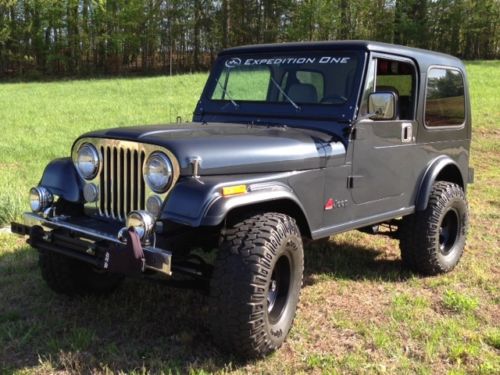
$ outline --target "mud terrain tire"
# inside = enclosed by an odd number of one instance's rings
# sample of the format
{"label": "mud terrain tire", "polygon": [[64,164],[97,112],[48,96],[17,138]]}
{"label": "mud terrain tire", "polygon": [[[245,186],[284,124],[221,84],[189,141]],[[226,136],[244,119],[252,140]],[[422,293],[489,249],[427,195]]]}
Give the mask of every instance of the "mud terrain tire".
{"label": "mud terrain tire", "polygon": [[303,247],[300,232],[294,219],[286,215],[278,213],[265,213],[254,215],[238,222],[227,230],[216,259],[211,285],[210,309],[211,329],[214,340],[222,350],[243,359],[260,358],[279,348],[286,338],[294,319],[303,278]]}
{"label": "mud terrain tire", "polygon": [[424,211],[420,211],[403,218],[400,236],[400,246],[403,265],[415,272],[427,275],[435,275],[451,271],[456,265],[463,254],[468,226],[468,206],[463,189],[459,185],[449,182],[439,181],[434,184],[427,207]]}

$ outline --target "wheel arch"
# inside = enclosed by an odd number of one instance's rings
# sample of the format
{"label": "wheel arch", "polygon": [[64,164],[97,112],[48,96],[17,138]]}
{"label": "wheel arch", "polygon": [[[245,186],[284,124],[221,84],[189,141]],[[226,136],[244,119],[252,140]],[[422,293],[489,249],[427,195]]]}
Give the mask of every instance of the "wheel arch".
{"label": "wheel arch", "polygon": [[465,180],[458,164],[454,160],[447,156],[440,156],[431,162],[425,172],[420,185],[416,203],[416,211],[422,211],[426,209],[432,189],[433,184],[437,181],[445,181],[455,183],[465,190],[466,189]]}
{"label": "wheel arch", "polygon": [[[223,182],[209,183],[193,179],[185,179],[177,183],[163,209],[161,215],[161,219],[170,221],[190,227],[217,227],[233,217],[246,212],[260,212],[265,211],[283,213],[295,218],[303,236],[311,238],[311,231],[310,222],[305,209],[293,190],[286,182],[278,181],[249,182],[242,180],[229,179]],[[245,184],[247,188],[246,193],[224,196],[220,191],[225,186],[231,186]]]}
{"label": "wheel arch", "polygon": [[234,207],[226,213],[226,220],[230,223],[236,221],[243,216],[253,212],[275,212],[285,214],[295,219],[302,236],[312,239],[311,231],[307,217],[302,208],[299,204],[291,199],[283,198],[265,201],[244,205]]}
{"label": "wheel arch", "polygon": [[204,214],[200,224],[211,226],[230,221],[249,213],[275,212],[285,214],[295,219],[303,237],[311,238],[311,232],[310,222],[305,209],[293,190],[288,184],[277,181],[272,182],[250,184],[247,193],[233,196],[219,196],[212,200]]}

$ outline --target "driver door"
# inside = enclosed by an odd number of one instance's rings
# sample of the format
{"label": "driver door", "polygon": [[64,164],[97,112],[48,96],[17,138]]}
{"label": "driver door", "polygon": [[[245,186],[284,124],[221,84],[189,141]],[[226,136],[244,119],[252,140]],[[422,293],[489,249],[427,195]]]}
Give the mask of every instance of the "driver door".
{"label": "driver door", "polygon": [[355,125],[352,162],[352,175],[349,181],[352,199],[355,204],[363,206],[358,216],[365,217],[370,214],[382,213],[411,205],[412,195],[417,177],[411,161],[415,153],[415,142],[417,127],[415,119],[415,111],[417,80],[415,65],[409,60],[396,58],[384,55],[374,55],[371,59],[362,102],[360,108],[360,115],[366,114],[368,106],[367,102],[369,94],[373,92],[390,92],[396,97],[395,110],[395,118],[390,120],[362,120]]}

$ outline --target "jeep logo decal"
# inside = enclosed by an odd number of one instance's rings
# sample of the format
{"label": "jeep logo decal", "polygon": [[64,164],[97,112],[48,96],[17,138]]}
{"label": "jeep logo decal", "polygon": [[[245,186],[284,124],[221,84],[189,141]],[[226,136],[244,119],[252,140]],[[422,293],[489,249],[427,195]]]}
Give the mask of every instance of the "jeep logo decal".
{"label": "jeep logo decal", "polygon": [[348,204],[348,200],[338,200],[331,198],[329,198],[326,203],[324,207],[324,209],[325,211],[330,210],[337,208],[343,208],[347,206]]}
{"label": "jeep logo decal", "polygon": [[226,59],[225,66],[228,68],[233,68],[237,66],[241,65],[241,59],[237,57],[233,57],[227,60]]}

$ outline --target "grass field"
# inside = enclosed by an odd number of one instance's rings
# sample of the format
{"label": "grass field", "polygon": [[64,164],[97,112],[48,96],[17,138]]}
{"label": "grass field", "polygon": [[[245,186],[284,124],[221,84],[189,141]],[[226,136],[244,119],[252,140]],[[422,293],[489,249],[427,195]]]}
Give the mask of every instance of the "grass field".
{"label": "grass field", "polygon": [[[401,270],[397,240],[351,232],[334,237],[328,242],[306,247],[305,282],[295,324],[283,348],[267,359],[248,363],[240,363],[222,355],[214,347],[207,331],[205,297],[198,292],[173,289],[137,280],[127,280],[118,292],[106,298],[69,299],[53,294],[42,281],[37,268],[37,254],[16,237],[0,233],[0,373],[167,373],[349,373],[500,374],[500,227],[500,61],[467,63],[473,107],[473,130],[472,163],[476,171],[476,182],[470,187],[471,225],[465,255],[456,270],[444,276],[423,278]],[[173,121],[179,115],[186,120],[194,107],[206,76],[202,74],[168,78],[126,79],[43,83],[0,84],[0,226],[19,216],[26,207],[26,191],[40,179],[44,165],[51,159],[69,154],[72,140],[82,132],[104,127]]]}

